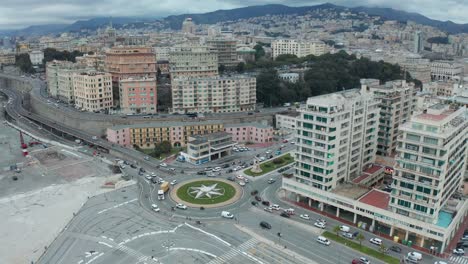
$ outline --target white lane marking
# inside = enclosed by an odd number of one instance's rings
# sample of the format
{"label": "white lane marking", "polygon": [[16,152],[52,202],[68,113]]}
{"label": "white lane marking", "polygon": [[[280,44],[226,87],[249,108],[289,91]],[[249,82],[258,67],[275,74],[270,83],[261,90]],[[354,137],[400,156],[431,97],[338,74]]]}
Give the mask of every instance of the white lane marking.
{"label": "white lane marking", "polygon": [[241,253],[250,259],[258,263],[263,264],[263,262],[256,258],[245,252],[243,252]]}
{"label": "white lane marking", "polygon": [[81,264],[84,260],[81,260],[77,262],[77,264]]}
{"label": "white lane marking", "polygon": [[190,251],[204,254],[210,256],[214,258],[218,257],[217,256],[213,254],[202,250],[190,248],[183,248],[176,247],[168,249],[171,251],[177,250],[186,251]]}
{"label": "white lane marking", "polygon": [[127,204],[138,200],[136,197],[135,199],[133,199],[129,201],[119,204],[115,205],[112,207],[104,209],[98,212],[97,214],[100,214],[110,210],[113,209],[123,206]]}
{"label": "white lane marking", "polygon": [[110,248],[113,248],[113,246],[104,242],[100,241],[99,240],[98,244],[101,244],[106,246]]}
{"label": "white lane marking", "polygon": [[185,223],[185,225],[193,229],[203,233],[216,239],[220,241],[226,245],[230,247],[233,246],[230,243],[222,239],[215,235],[201,229],[193,226],[187,223]]}
{"label": "white lane marking", "polygon": [[103,253],[101,253],[97,255],[85,263],[86,264],[88,264],[92,262],[103,255],[105,254]]}

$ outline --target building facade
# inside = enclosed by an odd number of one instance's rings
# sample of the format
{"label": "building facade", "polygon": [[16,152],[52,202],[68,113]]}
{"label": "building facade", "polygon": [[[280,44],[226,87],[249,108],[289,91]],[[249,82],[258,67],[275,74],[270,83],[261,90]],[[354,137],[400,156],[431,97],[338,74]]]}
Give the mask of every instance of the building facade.
{"label": "building facade", "polygon": [[12,52],[10,53],[7,52],[3,53],[4,52],[0,53],[0,65],[11,65],[15,64],[16,60],[15,53]]}
{"label": "building facade", "polygon": [[299,114],[300,113],[295,112],[294,113],[288,114],[276,114],[275,117],[275,128],[280,130],[284,130],[290,132],[296,131],[296,119]]}
{"label": "building facade", "polygon": [[459,80],[462,76],[464,69],[462,64],[460,64],[450,61],[435,61],[431,63],[431,76],[432,80],[439,81],[450,81],[455,79]]}
{"label": "building facade", "polygon": [[82,67],[78,65],[68,61],[58,61],[54,60],[54,61],[47,62],[46,67],[46,73],[47,87],[48,93],[51,97],[58,98],[59,96],[59,92],[60,88],[59,83],[59,72],[66,70],[79,69],[83,69]]}
{"label": "building facade", "polygon": [[227,68],[235,68],[239,62],[237,52],[237,40],[232,38],[222,37],[215,37],[206,41],[206,45],[210,46],[216,50],[218,57],[218,65],[220,66],[222,65]]}
{"label": "building facade", "polygon": [[256,101],[256,78],[244,75],[236,75],[227,77],[219,77],[219,76],[204,78],[177,78],[172,80],[172,113],[189,113],[193,112],[202,113],[224,113],[229,112],[252,111],[255,109]]}
{"label": "building facade", "polygon": [[142,113],[149,114],[157,113],[157,100],[156,79],[152,78],[140,77],[132,77],[128,78],[119,80],[119,90],[120,108],[123,114],[138,114]]}
{"label": "building facade", "polygon": [[75,107],[90,112],[107,111],[113,106],[112,85],[112,77],[110,73],[86,71],[88,72],[75,73],[73,76],[73,82],[75,103]]}
{"label": "building facade", "polygon": [[281,73],[283,74],[279,74],[279,78],[282,80],[293,83],[295,83],[299,81],[299,77],[300,77],[298,73]]}
{"label": "building facade", "polygon": [[409,120],[416,107],[416,94],[417,90],[414,86],[414,83],[408,83],[404,80],[390,81],[381,86],[378,79],[362,79],[360,84],[370,89],[376,98],[381,101],[380,106],[380,114],[378,134],[377,154],[383,156],[393,156],[395,153],[397,145],[397,138],[400,134],[398,128],[402,124]]}
{"label": "building facade", "polygon": [[35,65],[41,65],[43,62],[44,56],[44,52],[39,50],[34,50],[30,52],[29,53],[30,59],[32,64]]}
{"label": "building facade", "polygon": [[281,39],[273,41],[271,44],[273,60],[280,55],[290,54],[299,57],[304,57],[309,55],[313,55],[318,56],[325,54],[328,50],[326,44],[322,42],[318,41],[306,41],[290,39]]}
{"label": "building facade", "polygon": [[236,143],[232,141],[232,137],[231,134],[224,132],[215,133],[199,136],[190,137],[187,148],[187,152],[182,154],[186,161],[194,164],[198,165],[225,157],[231,155],[231,149]]}
{"label": "building facade", "polygon": [[218,76],[218,54],[211,48],[207,46],[177,46],[170,51],[169,58],[169,69],[172,79],[183,77],[203,77]]}
{"label": "building facade", "polygon": [[273,138],[273,127],[268,125],[264,125],[259,123],[242,123],[240,124],[233,124],[225,125],[225,132],[226,132],[232,135],[232,140],[239,143],[267,143],[272,142]]}
{"label": "building facade", "polygon": [[193,18],[186,18],[182,23],[182,32],[184,33],[195,34],[196,28],[196,26],[192,19]]}

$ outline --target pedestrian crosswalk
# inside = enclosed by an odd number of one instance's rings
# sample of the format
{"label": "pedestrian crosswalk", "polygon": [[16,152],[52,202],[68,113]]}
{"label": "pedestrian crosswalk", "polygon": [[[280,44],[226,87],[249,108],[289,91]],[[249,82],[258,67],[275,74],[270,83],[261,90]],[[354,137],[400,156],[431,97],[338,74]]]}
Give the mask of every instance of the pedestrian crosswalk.
{"label": "pedestrian crosswalk", "polygon": [[452,256],[449,258],[451,263],[462,264],[468,264],[468,257],[466,256]]}
{"label": "pedestrian crosswalk", "polygon": [[137,260],[136,264],[137,263],[141,263],[149,260],[151,258],[148,256],[146,256],[130,248],[125,246],[126,245],[119,245],[116,249],[121,251],[127,254],[136,258]]}
{"label": "pedestrian crosswalk", "polygon": [[207,263],[210,264],[220,264],[227,263],[231,262],[229,260],[235,257],[236,255],[243,254],[243,252],[253,247],[260,242],[254,238],[252,238],[235,248],[233,248],[229,251],[222,255],[221,255]]}

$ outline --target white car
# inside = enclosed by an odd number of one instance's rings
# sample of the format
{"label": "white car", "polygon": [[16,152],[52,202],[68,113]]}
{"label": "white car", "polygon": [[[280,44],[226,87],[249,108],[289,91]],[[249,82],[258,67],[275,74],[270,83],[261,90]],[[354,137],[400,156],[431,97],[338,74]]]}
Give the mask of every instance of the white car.
{"label": "white car", "polygon": [[175,185],[177,182],[177,180],[174,180],[170,182],[170,185]]}
{"label": "white car", "polygon": [[271,150],[267,150],[265,153],[267,154],[271,154]]}
{"label": "white car", "polygon": [[158,212],[160,211],[160,207],[159,209],[158,205],[154,204],[151,205],[153,211]]}
{"label": "white car", "polygon": [[264,210],[271,213],[273,212],[273,209],[270,207],[265,207]]}
{"label": "white car", "polygon": [[315,226],[319,228],[324,229],[325,228],[325,224],[324,224],[320,222],[315,222],[314,225]]}
{"label": "white car", "polygon": [[246,183],[250,182],[249,181],[248,178],[243,177],[245,178],[242,180]]}
{"label": "white car", "polygon": [[320,222],[324,224],[328,223],[325,221],[327,220],[321,219],[317,219],[316,222]]}
{"label": "white car", "polygon": [[378,238],[371,238],[369,241],[369,242],[379,246],[382,244],[382,240]]}
{"label": "white car", "polygon": [[330,245],[330,241],[326,238],[322,236],[320,236],[317,238],[317,242],[318,242],[325,245],[329,246]]}
{"label": "white car", "polygon": [[305,220],[310,220],[310,216],[306,214],[301,214],[299,217]]}
{"label": "white car", "polygon": [[434,264],[449,264],[447,262],[443,261],[438,261],[434,262]]}
{"label": "white car", "polygon": [[167,167],[167,164],[165,163],[161,163],[160,166],[163,167]]}
{"label": "white car", "polygon": [[216,172],[217,172],[221,171],[221,167],[216,167],[211,171]]}
{"label": "white car", "polygon": [[144,177],[148,180],[151,180],[152,178],[152,176],[148,175],[147,175]]}
{"label": "white car", "polygon": [[240,175],[237,175],[236,178],[242,180],[244,179],[244,176]]}
{"label": "white car", "polygon": [[457,249],[453,249],[452,253],[456,255],[464,256],[463,255],[465,254],[464,249],[460,248],[455,248]]}
{"label": "white car", "polygon": [[241,186],[245,186],[245,182],[244,181],[240,181],[237,183]]}
{"label": "white car", "polygon": [[370,264],[370,261],[366,258],[364,257],[360,257],[359,259],[362,264]]}
{"label": "white car", "polygon": [[176,207],[180,209],[185,210],[187,209],[187,206],[183,204],[179,203],[175,205],[177,206]]}
{"label": "white car", "polygon": [[275,210],[279,211],[281,209],[279,205],[275,204],[274,204],[270,206],[273,210]]}

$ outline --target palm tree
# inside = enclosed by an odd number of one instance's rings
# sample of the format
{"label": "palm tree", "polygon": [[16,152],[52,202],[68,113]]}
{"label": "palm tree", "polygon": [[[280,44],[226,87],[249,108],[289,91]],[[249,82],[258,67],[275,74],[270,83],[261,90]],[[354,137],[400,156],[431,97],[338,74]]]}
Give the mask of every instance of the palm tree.
{"label": "palm tree", "polygon": [[333,228],[333,232],[335,232],[337,236],[338,236],[338,235],[340,231],[340,226],[336,226]]}
{"label": "palm tree", "polygon": [[359,242],[360,246],[362,245],[362,241],[366,239],[365,238],[363,234],[359,233],[356,238]]}

